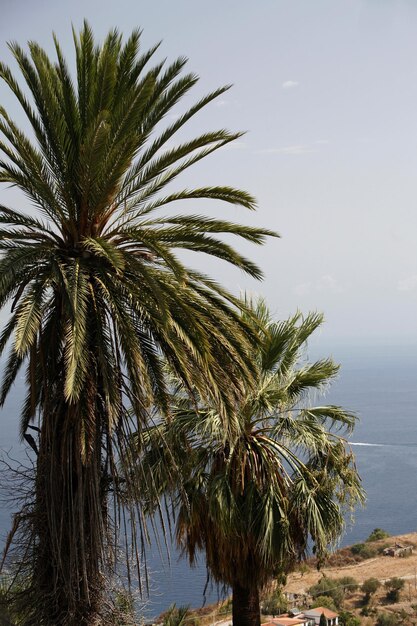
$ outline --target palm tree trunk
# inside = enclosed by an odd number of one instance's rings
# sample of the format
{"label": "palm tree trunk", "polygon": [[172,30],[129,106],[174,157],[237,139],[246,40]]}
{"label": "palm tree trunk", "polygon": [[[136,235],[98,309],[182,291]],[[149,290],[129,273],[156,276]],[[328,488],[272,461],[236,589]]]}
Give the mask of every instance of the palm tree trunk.
{"label": "palm tree trunk", "polygon": [[259,592],[257,588],[249,588],[243,587],[236,582],[233,586],[233,626],[260,626],[260,615]]}
{"label": "palm tree trunk", "polygon": [[99,433],[93,434],[88,454],[80,445],[86,435],[80,432],[80,416],[73,413],[67,405],[60,415],[55,414],[51,420],[45,419],[40,435],[36,482],[34,526],[35,542],[33,588],[36,597],[36,608],[30,623],[45,626],[96,626],[102,623],[100,616],[103,587],[103,547],[105,540],[106,497],[101,486],[101,450]]}

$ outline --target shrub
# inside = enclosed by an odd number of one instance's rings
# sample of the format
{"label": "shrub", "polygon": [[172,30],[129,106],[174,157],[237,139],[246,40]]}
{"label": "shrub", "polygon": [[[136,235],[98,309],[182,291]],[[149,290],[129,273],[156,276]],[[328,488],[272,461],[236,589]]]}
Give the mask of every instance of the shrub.
{"label": "shrub", "polygon": [[316,597],[313,603],[311,608],[322,607],[328,608],[329,609],[333,611],[334,611],[338,610],[333,600],[330,596],[325,595]]}
{"label": "shrub", "polygon": [[378,545],[377,550],[378,554],[383,554],[383,553],[386,548],[390,547],[391,544],[387,543],[383,543],[385,544]]}
{"label": "shrub", "polygon": [[398,626],[398,618],[396,615],[389,613],[381,613],[378,617],[377,621],[376,622],[376,626]]}
{"label": "shrub", "polygon": [[345,594],[348,593],[352,593],[356,591],[358,589],[359,585],[358,581],[351,576],[346,576],[336,579],[338,584],[342,587]]}
{"label": "shrub", "polygon": [[310,571],[311,568],[304,562],[303,562],[298,565],[297,570],[298,571],[300,572],[302,576],[306,573]]}
{"label": "shrub", "polygon": [[376,610],[375,608],[367,606],[365,606],[361,609],[360,614],[364,616],[368,616],[375,615],[377,611]]}
{"label": "shrub", "polygon": [[[343,588],[339,583],[338,579],[332,579],[324,577],[307,591],[313,596],[315,606],[320,606],[319,600],[324,596],[332,599],[335,606],[338,607],[340,606],[344,598],[344,593]],[[324,603],[323,606],[327,606]]]}
{"label": "shrub", "polygon": [[218,612],[219,615],[226,615],[232,612],[232,598],[230,597],[222,604]]}
{"label": "shrub", "polygon": [[384,530],[379,528],[375,528],[366,540],[366,542],[371,542],[376,541],[390,537],[390,534]]}
{"label": "shrub", "polygon": [[276,589],[265,598],[262,603],[261,608],[261,612],[266,615],[271,615],[275,616],[286,612],[288,608],[288,604],[285,597],[280,589]]}
{"label": "shrub", "polygon": [[374,558],[377,554],[376,548],[365,543],[359,543],[351,546],[351,550],[352,554],[360,556],[363,559]]}
{"label": "shrub", "polygon": [[114,599],[114,605],[111,613],[106,618],[106,623],[109,626],[133,626],[136,624],[135,617],[135,608],[134,599],[131,593],[124,589],[120,589],[116,591]]}
{"label": "shrub", "polygon": [[175,604],[174,604],[169,607],[167,612],[164,617],[163,626],[198,626],[199,622],[198,618],[193,618],[190,613],[189,606],[181,606],[177,608]]}
{"label": "shrub", "polygon": [[395,603],[399,601],[400,596],[400,592],[403,588],[405,584],[405,581],[397,577],[393,577],[384,583],[385,588],[387,589],[386,598],[388,602]]}
{"label": "shrub", "polygon": [[376,578],[372,577],[367,579],[366,579],[362,585],[362,590],[365,595],[365,600],[367,604],[370,600],[370,597],[377,591],[380,586],[380,581]]}
{"label": "shrub", "polygon": [[361,620],[353,614],[347,611],[342,611],[339,615],[339,626],[360,626],[361,622]]}
{"label": "shrub", "polygon": [[0,626],[12,626],[16,624],[22,624],[26,623],[26,613],[21,607],[21,599],[26,593],[26,588],[25,583],[18,578],[15,578],[13,583],[13,576],[5,574],[0,577]]}

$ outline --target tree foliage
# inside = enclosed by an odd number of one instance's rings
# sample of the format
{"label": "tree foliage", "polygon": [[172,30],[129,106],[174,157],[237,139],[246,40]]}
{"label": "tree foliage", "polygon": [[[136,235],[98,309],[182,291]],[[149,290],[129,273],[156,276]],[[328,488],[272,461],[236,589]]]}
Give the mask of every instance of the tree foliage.
{"label": "tree foliage", "polygon": [[375,528],[366,540],[366,542],[371,542],[381,540],[390,537],[390,534],[384,530],[380,528]]}
{"label": "tree foliage", "polygon": [[166,614],[163,619],[162,626],[198,626],[199,620],[191,617],[190,606],[182,606],[178,607],[174,604],[170,606]]}
{"label": "tree foliage", "polygon": [[[242,305],[210,277],[188,267],[177,257],[177,250],[192,250],[221,259],[258,278],[261,270],[222,238],[225,233],[260,245],[270,230],[240,225],[194,212],[199,198],[254,209],[252,195],[229,186],[177,187],[177,179],[192,166],[239,137],[241,133],[224,130],[204,132],[194,139],[175,140],[190,120],[229,88],[225,87],[209,93],[169,122],[169,114],[197,83],[197,75],[184,72],[186,58],[152,64],[158,45],[147,51],[140,51],[140,31],[135,30],[125,42],[116,30],[111,30],[100,46],[86,23],[79,34],[74,32],[76,74],[72,76],[56,36],[54,60],[36,42],[29,42],[27,53],[16,42],[10,46],[23,86],[7,65],[0,61],[0,77],[16,98],[30,127],[26,134],[0,105],[0,182],[19,188],[35,208],[30,213],[0,205],[0,306],[11,305],[10,316],[0,336],[0,354],[11,345],[0,391],[2,405],[22,367],[25,371],[27,392],[21,415],[21,435],[31,441],[38,454],[34,498],[22,511],[19,521],[24,559],[18,559],[29,582],[26,602],[33,613],[29,624],[93,623],[102,608],[103,579],[113,568],[119,546],[111,525],[120,510],[129,518],[134,546],[142,517],[134,505],[120,506],[128,500],[132,504],[140,476],[123,465],[131,431],[141,432],[154,410],[167,415],[170,395],[162,366],[162,356],[183,386],[216,406],[225,431],[228,427],[226,411],[238,401],[246,384],[253,380],[250,353],[256,335],[236,310]],[[178,214],[170,207],[179,203],[188,207]],[[34,426],[38,441],[26,431]]]}
{"label": "tree foliage", "polygon": [[337,580],[339,585],[342,586],[344,593],[347,594],[353,593],[358,589],[359,585],[358,581],[353,577],[351,576],[342,576],[344,577],[339,577]]}
{"label": "tree foliage", "polygon": [[313,597],[314,603],[316,606],[320,606],[321,597],[328,597],[332,599],[335,607],[340,607],[344,599],[345,595],[343,586],[338,579],[333,579],[323,576],[317,583],[308,589],[309,594]]}
{"label": "tree foliage", "polygon": [[282,592],[281,588],[278,587],[264,597],[261,604],[261,612],[265,615],[278,615],[284,613],[288,610],[288,602],[286,598]]}
{"label": "tree foliage", "polygon": [[333,611],[337,611],[337,608],[336,604],[333,599],[330,595],[320,595],[322,596],[317,596],[314,600],[312,604],[312,608],[323,607],[328,608],[328,609]]}
{"label": "tree foliage", "polygon": [[378,590],[380,586],[380,581],[376,578],[372,577],[367,579],[363,582],[363,583],[361,588],[366,597],[365,598],[366,602],[369,602],[372,595]]}
{"label": "tree foliage", "polygon": [[361,622],[360,618],[357,617],[352,613],[348,611],[341,611],[339,615],[339,622],[338,622],[340,626],[360,626]]}
{"label": "tree foliage", "polygon": [[377,551],[375,547],[371,546],[366,543],[358,543],[360,544],[355,544],[351,546],[351,551],[353,555],[361,557],[361,559],[367,559],[375,557],[377,555]]}
{"label": "tree foliage", "polygon": [[393,577],[386,581],[385,580],[384,586],[387,590],[386,597],[388,602],[395,603],[399,602],[400,596],[400,591],[404,588],[405,584],[404,580],[398,577]]}
{"label": "tree foliage", "polygon": [[399,622],[399,619],[397,615],[392,613],[380,613],[376,621],[376,626],[398,626]]}
{"label": "tree foliage", "polygon": [[173,419],[147,431],[141,458],[150,480],[159,487],[161,494],[171,494],[177,518],[176,533],[178,542],[192,563],[198,550],[204,550],[210,574],[216,581],[256,592],[272,577],[285,571],[306,554],[309,538],[314,540],[318,557],[324,554],[329,543],[335,540],[343,529],[343,509],[361,499],[362,491],[350,451],[346,449],[338,431],[352,429],[355,417],[338,406],[310,406],[307,402],[309,392],[322,389],[337,373],[338,367],[328,358],[308,364],[302,356],[306,341],[322,322],[321,315],[311,314],[304,318],[298,314],[282,322],[272,321],[264,301],[258,301],[244,317],[257,328],[260,335],[258,347],[253,354],[254,389],[249,389],[230,416],[235,431],[226,433],[216,408],[200,399],[193,405],[179,390],[174,399]]}

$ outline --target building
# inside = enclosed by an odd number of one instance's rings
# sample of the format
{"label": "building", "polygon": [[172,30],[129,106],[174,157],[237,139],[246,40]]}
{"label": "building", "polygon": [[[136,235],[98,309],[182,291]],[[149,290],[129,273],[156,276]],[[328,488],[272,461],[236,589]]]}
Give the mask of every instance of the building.
{"label": "building", "polygon": [[262,626],[310,626],[311,622],[308,618],[297,616],[296,618],[288,616],[288,614],[285,614],[271,620],[270,622],[262,624]]}
{"label": "building", "polygon": [[321,615],[324,614],[327,621],[327,626],[338,626],[338,614],[324,607],[317,607],[312,609],[301,611],[298,609],[292,609],[287,613],[276,617],[262,626],[319,626]]}
{"label": "building", "polygon": [[397,556],[404,557],[412,554],[412,546],[409,545],[405,546],[401,544],[396,543],[394,546],[391,546],[383,550],[383,554],[386,556],[390,556],[397,557]]}
{"label": "building", "polygon": [[303,611],[303,616],[311,620],[311,625],[319,625],[321,616],[323,614],[325,615],[327,622],[327,626],[338,626],[338,614],[325,607],[318,607]]}

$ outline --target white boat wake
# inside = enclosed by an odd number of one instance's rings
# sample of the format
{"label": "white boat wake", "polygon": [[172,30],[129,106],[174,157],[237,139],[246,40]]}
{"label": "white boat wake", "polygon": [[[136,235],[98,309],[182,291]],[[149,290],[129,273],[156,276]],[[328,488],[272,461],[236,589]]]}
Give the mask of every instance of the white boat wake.
{"label": "white boat wake", "polygon": [[417,443],[400,443],[402,442],[396,443],[398,442],[392,443],[379,443],[357,442],[351,442],[350,440],[349,444],[352,446],[378,447],[417,447]]}
{"label": "white boat wake", "polygon": [[361,446],[380,447],[387,447],[391,445],[396,445],[394,444],[385,444],[375,443],[357,442],[349,442],[351,446]]}

